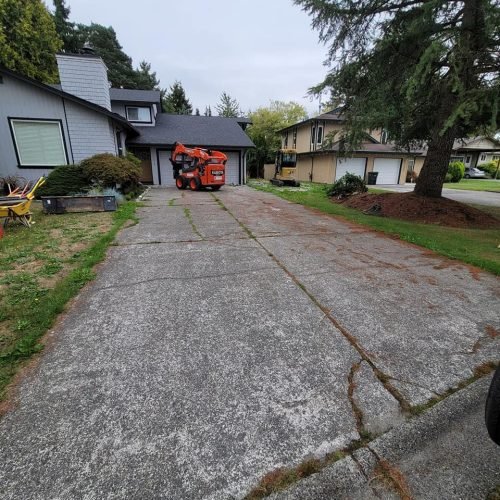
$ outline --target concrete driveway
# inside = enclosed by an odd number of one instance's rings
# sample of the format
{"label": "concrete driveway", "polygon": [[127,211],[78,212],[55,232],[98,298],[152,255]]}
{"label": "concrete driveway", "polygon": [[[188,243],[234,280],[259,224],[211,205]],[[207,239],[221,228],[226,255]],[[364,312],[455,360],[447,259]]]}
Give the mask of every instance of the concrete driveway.
{"label": "concrete driveway", "polygon": [[[443,196],[462,203],[477,205],[498,206],[500,207],[500,193],[484,191],[474,191],[453,189],[443,188],[442,195]],[[376,188],[382,189],[395,192],[410,192],[414,190],[415,185],[407,183],[403,185],[377,185]]]}
{"label": "concrete driveway", "polygon": [[176,498],[242,498],[269,471],[343,448],[366,433],[381,434],[402,422],[411,406],[421,404],[468,379],[481,364],[498,359],[500,288],[497,278],[415,247],[244,187],[225,187],[217,193],[153,189],[138,212],[140,223],[121,232],[94,282],[85,288],[56,328],[37,368],[27,374],[19,389],[19,404],[0,421],[0,499],[77,498]]}

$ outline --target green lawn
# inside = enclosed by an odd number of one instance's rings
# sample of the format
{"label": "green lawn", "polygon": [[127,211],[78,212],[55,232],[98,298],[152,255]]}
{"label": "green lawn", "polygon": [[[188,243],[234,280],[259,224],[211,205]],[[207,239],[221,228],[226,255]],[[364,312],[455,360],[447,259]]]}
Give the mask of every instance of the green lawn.
{"label": "green lawn", "polygon": [[[419,224],[397,219],[366,215],[359,211],[340,205],[331,202],[326,195],[325,190],[326,186],[320,184],[302,183],[300,188],[280,188],[272,186],[268,181],[250,180],[247,185],[256,189],[273,193],[287,200],[313,208],[372,228],[385,233],[398,236],[402,240],[410,242],[432,250],[439,254],[471,264],[496,274],[500,276],[500,229],[489,230],[469,229],[462,229],[426,224]],[[500,210],[496,207],[477,207],[496,216],[500,216]]]}
{"label": "green lawn", "polygon": [[114,213],[90,213],[55,215],[44,215],[41,211],[40,202],[35,202],[33,210],[35,223],[30,230],[20,225],[8,225],[3,239],[0,239],[0,401],[5,398],[7,385],[26,360],[41,349],[40,339],[53,324],[58,314],[62,312],[68,300],[77,294],[78,290],[94,277],[93,266],[103,259],[107,248],[120,228],[128,220],[134,218],[136,202],[127,202]]}
{"label": "green lawn", "polygon": [[500,180],[482,179],[463,179],[457,183],[445,183],[444,186],[445,188],[462,190],[483,191],[489,191],[500,192]]}

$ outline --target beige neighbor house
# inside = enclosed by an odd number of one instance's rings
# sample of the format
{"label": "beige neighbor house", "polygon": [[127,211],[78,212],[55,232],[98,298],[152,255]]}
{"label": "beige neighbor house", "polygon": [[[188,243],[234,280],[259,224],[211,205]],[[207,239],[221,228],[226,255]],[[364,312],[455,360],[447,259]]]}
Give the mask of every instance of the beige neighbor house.
{"label": "beige neighbor house", "polygon": [[[367,179],[368,173],[373,171],[378,172],[377,184],[404,184],[408,167],[413,168],[416,158],[422,153],[418,152],[409,153],[397,149],[391,144],[387,144],[386,135],[378,129],[367,134],[366,140],[351,156],[345,157],[341,154],[341,133],[343,129],[344,120],[339,108],[288,127],[280,131],[282,138],[282,147],[296,149],[297,157],[298,179],[302,181],[310,181],[322,183],[332,183],[340,178],[347,172],[353,173]],[[266,167],[266,177],[272,167]]]}
{"label": "beige neighbor house", "polygon": [[[500,161],[500,141],[493,138],[483,137],[475,137],[468,139],[455,141],[450,161],[460,161],[468,168],[479,167],[483,164],[493,161]],[[425,150],[422,155],[415,159],[414,168],[415,172],[419,174],[425,159]]]}
{"label": "beige neighbor house", "polygon": [[[344,121],[340,107],[313,118],[308,119],[281,130],[282,148],[297,149],[298,180],[332,184],[347,172],[357,174],[367,180],[369,172],[378,172],[377,184],[404,184],[407,178],[407,173],[414,171],[418,176],[425,160],[426,150],[404,151],[398,149],[392,144],[387,142],[387,135],[379,129],[367,133],[366,141],[351,155],[347,157],[341,154],[341,137]],[[497,161],[500,157],[500,141],[484,137],[477,137],[466,140],[456,140],[450,161],[460,160],[468,167],[475,167],[492,160]],[[274,174],[274,165],[265,165],[265,178],[271,178]]]}

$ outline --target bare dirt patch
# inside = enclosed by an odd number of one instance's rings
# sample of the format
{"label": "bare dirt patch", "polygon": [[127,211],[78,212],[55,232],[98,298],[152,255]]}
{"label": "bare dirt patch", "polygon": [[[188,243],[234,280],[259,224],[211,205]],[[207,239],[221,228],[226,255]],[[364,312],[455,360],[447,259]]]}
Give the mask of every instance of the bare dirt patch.
{"label": "bare dirt patch", "polygon": [[488,229],[500,228],[500,220],[478,209],[447,198],[430,198],[419,196],[414,193],[384,193],[380,194],[368,193],[362,193],[350,197],[345,200],[331,200],[337,203],[341,203],[346,206],[378,215],[422,223],[435,224],[452,227],[463,228]]}

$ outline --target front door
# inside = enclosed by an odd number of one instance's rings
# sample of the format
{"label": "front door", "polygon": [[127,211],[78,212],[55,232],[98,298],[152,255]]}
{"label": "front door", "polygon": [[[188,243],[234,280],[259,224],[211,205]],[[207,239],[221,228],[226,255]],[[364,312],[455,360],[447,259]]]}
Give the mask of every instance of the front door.
{"label": "front door", "polygon": [[153,178],[151,158],[151,153],[150,148],[129,148],[129,151],[141,160],[141,165],[142,171],[140,181],[144,184],[153,184]]}

